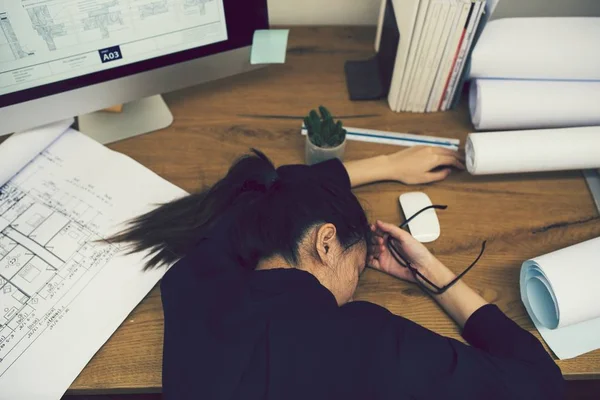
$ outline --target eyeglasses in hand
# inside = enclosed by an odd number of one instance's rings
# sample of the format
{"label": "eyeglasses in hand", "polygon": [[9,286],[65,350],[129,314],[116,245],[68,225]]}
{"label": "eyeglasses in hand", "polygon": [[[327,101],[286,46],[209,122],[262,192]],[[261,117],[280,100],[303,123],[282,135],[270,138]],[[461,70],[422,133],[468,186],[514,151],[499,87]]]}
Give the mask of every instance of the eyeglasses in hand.
{"label": "eyeglasses in hand", "polygon": [[[464,276],[477,263],[484,253],[486,245],[486,241],[483,241],[480,253],[475,260],[465,270],[449,283],[445,286],[439,287],[422,274],[409,262],[402,256],[400,251],[398,250],[392,237],[388,235],[387,246],[394,259],[402,266],[409,269],[415,278],[415,280],[420,287],[427,292],[434,295],[439,295],[444,293]],[[445,205],[431,205],[420,210],[409,218],[398,227],[403,228],[411,221],[422,213],[430,209],[435,209],[444,210],[448,207]]]}

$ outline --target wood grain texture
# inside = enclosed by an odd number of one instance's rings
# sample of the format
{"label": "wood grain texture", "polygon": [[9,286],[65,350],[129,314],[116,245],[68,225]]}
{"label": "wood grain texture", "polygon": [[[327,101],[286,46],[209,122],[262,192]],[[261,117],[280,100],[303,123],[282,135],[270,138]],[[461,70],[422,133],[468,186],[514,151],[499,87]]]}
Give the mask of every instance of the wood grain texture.
{"label": "wood grain texture", "polygon": [[[109,147],[130,156],[171,182],[189,191],[211,184],[221,177],[235,158],[252,147],[261,149],[278,164],[303,162],[304,139],[299,135],[300,117],[312,108],[324,104],[350,126],[459,138],[463,143],[471,127],[465,106],[452,112],[429,114],[392,113],[385,101],[355,102],[348,101],[343,70],[345,60],[362,59],[373,55],[373,28],[309,28],[291,29],[286,64],[270,66],[257,71],[169,94],[166,98],[176,120],[168,129],[117,143]],[[402,220],[397,198],[402,193],[415,190],[425,191],[435,203],[447,204],[449,208],[438,213],[442,228],[442,237],[428,247],[451,268],[459,272],[477,256],[482,240],[488,240],[488,248],[482,260],[465,278],[466,282],[499,307],[522,326],[538,336],[520,301],[518,279],[521,261],[600,235],[600,223],[591,198],[579,171],[558,173],[481,177],[456,173],[440,184],[410,187],[395,183],[384,183],[361,188],[356,191],[372,217],[398,223]],[[72,385],[70,393],[160,391],[163,321],[159,290],[155,288],[96,355]],[[441,334],[460,339],[459,331],[449,318],[415,286],[371,270],[362,276],[356,298],[374,302]],[[600,350],[571,360],[558,362],[567,379],[600,378]],[[349,141],[346,159],[355,159],[397,151],[398,147]]]}

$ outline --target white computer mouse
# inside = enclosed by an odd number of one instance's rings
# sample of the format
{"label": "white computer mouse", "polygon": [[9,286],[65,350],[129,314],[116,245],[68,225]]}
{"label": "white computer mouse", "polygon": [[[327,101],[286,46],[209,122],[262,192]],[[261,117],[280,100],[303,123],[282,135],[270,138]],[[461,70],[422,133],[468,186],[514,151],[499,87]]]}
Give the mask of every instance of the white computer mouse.
{"label": "white computer mouse", "polygon": [[[409,231],[414,238],[420,242],[425,243],[432,242],[439,238],[440,234],[440,226],[435,209],[430,209],[423,212],[408,224]],[[406,220],[424,208],[432,205],[430,198],[424,192],[411,192],[400,195],[399,200],[402,209]]]}

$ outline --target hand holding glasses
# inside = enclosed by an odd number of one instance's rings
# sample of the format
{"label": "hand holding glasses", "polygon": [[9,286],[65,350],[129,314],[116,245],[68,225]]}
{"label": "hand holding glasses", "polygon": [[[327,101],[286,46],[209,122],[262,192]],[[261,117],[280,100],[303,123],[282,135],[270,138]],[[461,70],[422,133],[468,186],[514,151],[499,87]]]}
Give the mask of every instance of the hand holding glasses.
{"label": "hand holding glasses", "polygon": [[[463,277],[479,260],[485,251],[486,241],[482,243],[481,251],[475,260],[460,274],[450,282],[444,286],[440,287],[435,284],[420,272],[411,262],[407,261],[400,251],[397,247],[395,239],[390,234],[387,238],[386,244],[389,251],[392,256],[399,265],[409,270],[413,276],[416,283],[425,291],[433,295],[439,295],[444,293]],[[444,210],[448,207],[444,205],[431,205],[420,210],[409,218],[399,226],[402,229],[411,221],[425,211],[429,209],[437,209]]]}

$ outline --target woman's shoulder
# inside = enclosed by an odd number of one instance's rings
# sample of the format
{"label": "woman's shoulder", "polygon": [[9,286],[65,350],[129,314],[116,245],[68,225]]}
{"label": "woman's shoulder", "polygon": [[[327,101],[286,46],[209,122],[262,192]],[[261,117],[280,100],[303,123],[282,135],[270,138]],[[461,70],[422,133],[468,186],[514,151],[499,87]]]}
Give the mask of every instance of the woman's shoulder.
{"label": "woman's shoulder", "polygon": [[369,330],[373,329],[392,329],[396,330],[406,324],[411,324],[412,322],[400,316],[395,315],[385,308],[376,304],[366,301],[352,301],[339,308],[340,317],[352,323],[362,324],[368,327]]}
{"label": "woman's shoulder", "polygon": [[292,180],[298,183],[300,183],[305,180],[316,181],[322,181],[349,189],[351,188],[350,178],[342,162],[339,159],[335,158],[320,163],[309,166],[305,165],[283,165],[277,169],[280,177],[287,180]]}
{"label": "woman's shoulder", "polygon": [[363,314],[370,317],[385,317],[392,316],[391,312],[385,308],[376,304],[366,301],[352,301],[340,307],[340,311],[345,314],[359,315]]}

